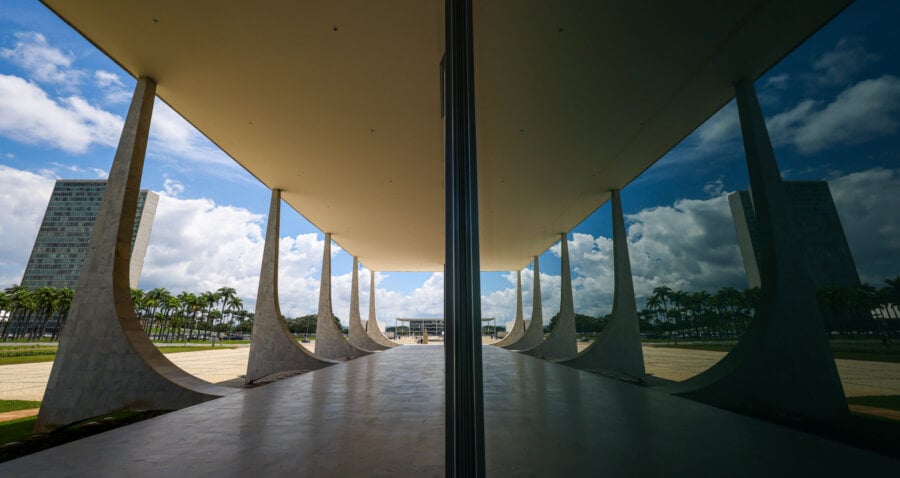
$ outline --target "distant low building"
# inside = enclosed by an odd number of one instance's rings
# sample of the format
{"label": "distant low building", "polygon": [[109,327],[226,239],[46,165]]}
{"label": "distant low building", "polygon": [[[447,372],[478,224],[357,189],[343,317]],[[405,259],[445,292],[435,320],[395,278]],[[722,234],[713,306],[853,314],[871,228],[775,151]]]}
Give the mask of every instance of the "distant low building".
{"label": "distant low building", "polygon": [[[75,288],[106,185],[106,180],[57,180],[50,199],[22,280],[21,285],[32,289],[42,287]],[[150,191],[141,190],[138,199],[134,231],[132,237],[132,254],[130,268],[130,280],[132,287],[137,287],[141,273],[158,201],[158,195]]]}

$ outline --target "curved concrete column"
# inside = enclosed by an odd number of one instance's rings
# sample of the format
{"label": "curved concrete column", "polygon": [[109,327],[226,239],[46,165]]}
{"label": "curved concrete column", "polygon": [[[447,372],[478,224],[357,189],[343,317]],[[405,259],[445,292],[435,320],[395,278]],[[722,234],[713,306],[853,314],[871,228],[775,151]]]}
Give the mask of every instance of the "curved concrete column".
{"label": "curved concrete column", "polygon": [[516,305],[516,314],[513,327],[503,339],[493,344],[493,345],[505,348],[514,344],[524,336],[525,332],[525,326],[523,316],[522,289],[521,280],[521,271],[517,271],[517,279],[516,296],[517,300]]}
{"label": "curved concrete column", "polygon": [[292,371],[306,371],[319,369],[338,362],[320,359],[296,341],[290,332],[282,317],[278,300],[278,270],[281,191],[273,188],[270,205],[254,320],[247,372],[245,380],[249,383],[276,373]]}
{"label": "curved concrete column", "polygon": [[225,395],[237,390],[208,383],[182,371],[157,350],[139,324],[130,295],[130,251],[137,203],[156,87],[154,80],[144,77],[138,80],[85,257],[68,317],[68,322],[60,337],[60,344],[51,372],[35,428],[35,432],[47,432],[80,420],[123,409],[178,409]]}
{"label": "curved concrete column", "polygon": [[554,328],[544,342],[534,348],[523,350],[524,353],[549,360],[565,360],[577,356],[577,342],[574,315],[574,305],[572,291],[570,264],[566,233],[561,233],[561,298],[559,318]]}
{"label": "curved concrete column", "polygon": [[369,351],[379,351],[384,350],[390,347],[380,345],[368,335],[361,321],[359,304],[358,258],[354,256],[353,261],[351,295],[349,317],[349,326],[348,341],[354,346],[361,349]]}
{"label": "curved concrete column", "polygon": [[370,271],[370,284],[369,307],[368,321],[366,327],[366,333],[379,344],[385,347],[390,348],[396,347],[400,345],[387,338],[382,332],[378,326],[376,312],[376,300],[375,277],[375,271]]}
{"label": "curved concrete column", "polygon": [[573,359],[561,362],[566,365],[582,369],[597,369],[606,370],[642,379],[645,374],[638,317],[628,250],[627,239],[619,189],[611,190],[612,207],[613,235],[614,289],[614,301],[610,320],[604,328],[600,337]]}
{"label": "curved concrete column", "polygon": [[519,351],[526,350],[540,345],[544,340],[541,294],[539,262],[539,256],[534,256],[533,283],[533,291],[532,296],[533,300],[532,313],[532,317],[524,332],[523,336],[516,342],[505,347],[505,349]]}
{"label": "curved concrete column", "polygon": [[317,320],[315,350],[318,357],[336,360],[347,360],[357,358],[372,353],[353,346],[344,336],[335,322],[332,306],[331,289],[331,233],[325,233],[319,304]]}
{"label": "curved concrete column", "polygon": [[828,344],[812,281],[808,275],[794,229],[791,211],[752,82],[742,79],[735,87],[753,201],[758,223],[761,252],[761,300],[749,329],[727,356],[707,371],[684,382],[662,389],[673,393],[717,406],[768,414],[789,415],[823,421],[841,421],[849,415],[848,408],[831,350]]}

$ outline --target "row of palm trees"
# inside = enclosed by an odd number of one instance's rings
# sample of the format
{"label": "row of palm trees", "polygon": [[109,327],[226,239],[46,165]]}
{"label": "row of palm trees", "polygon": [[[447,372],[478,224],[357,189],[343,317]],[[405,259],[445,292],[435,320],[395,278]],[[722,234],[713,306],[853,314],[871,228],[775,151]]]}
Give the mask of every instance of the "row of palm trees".
{"label": "row of palm trees", "polygon": [[0,291],[0,311],[5,311],[8,315],[2,323],[2,330],[0,334],[2,341],[14,340],[26,338],[33,339],[40,339],[46,335],[52,340],[56,340],[66,317],[75,292],[70,288],[41,287],[36,289],[16,285]]}
{"label": "row of palm trees", "polygon": [[[738,338],[745,332],[756,310],[760,297],[760,288],[752,288],[743,290],[727,287],[712,293],[706,291],[686,292],[662,286],[654,289],[652,295],[647,298],[645,308],[639,312],[642,331],[652,337],[685,338]],[[900,328],[900,276],[885,281],[885,286],[879,289],[867,284],[854,287],[824,287],[817,290],[819,304],[827,331],[845,334],[871,334],[887,336]]]}
{"label": "row of palm trees", "polygon": [[[222,287],[217,290],[196,294],[184,291],[175,296],[163,287],[147,291],[132,288],[131,295],[135,311],[142,327],[152,339],[166,341],[209,340],[213,334],[249,333],[252,328],[253,314],[244,310],[242,301],[233,287]],[[55,341],[65,324],[74,293],[71,288],[42,287],[34,289],[17,285],[0,291],[0,310],[9,315],[0,324],[0,340],[4,341],[25,339],[34,340],[48,339]]]}
{"label": "row of palm trees", "polygon": [[185,291],[175,295],[164,288],[158,288],[147,291],[132,288],[132,298],[137,316],[144,330],[152,340],[165,341],[209,340],[213,335],[236,333],[247,333],[251,331],[253,314],[244,310],[242,301],[234,288],[224,286],[215,291],[208,291],[197,294]]}
{"label": "row of palm trees", "polygon": [[671,289],[666,285],[654,289],[652,295],[647,298],[645,308],[638,313],[641,323],[641,330],[651,337],[667,337],[676,341],[680,338],[731,338],[740,337],[746,330],[759,302],[759,288],[750,288],[742,291],[732,287],[723,288],[712,294],[706,291],[689,292]]}
{"label": "row of palm trees", "polygon": [[838,331],[844,334],[875,332],[886,334],[897,328],[895,320],[900,319],[900,275],[892,279],[884,280],[885,286],[879,289],[867,283],[856,287],[825,287],[818,289],[817,293],[820,306],[827,328]]}

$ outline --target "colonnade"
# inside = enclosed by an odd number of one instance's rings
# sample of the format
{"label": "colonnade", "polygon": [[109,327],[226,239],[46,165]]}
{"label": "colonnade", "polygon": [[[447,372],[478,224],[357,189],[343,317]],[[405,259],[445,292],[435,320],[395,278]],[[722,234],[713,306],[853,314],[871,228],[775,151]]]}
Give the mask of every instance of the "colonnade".
{"label": "colonnade", "polygon": [[[815,288],[805,266],[787,197],[752,81],[742,80],[734,84],[755,213],[757,217],[762,255],[761,272],[761,300],[747,332],[723,359],[705,372],[683,382],[661,386],[660,390],[720,407],[757,413],[772,413],[827,423],[841,422],[850,414],[816,300]],[[524,335],[495,345],[581,369],[602,370],[640,379],[645,376],[638,319],[620,193],[614,189],[611,193],[612,207],[615,290],[611,318],[598,339],[582,352],[577,353],[572,300],[571,279],[566,234],[562,234],[561,253],[561,302],[558,322],[545,340],[541,338],[539,267],[535,256],[534,304],[532,320]],[[516,293],[522,294],[520,282]]]}
{"label": "colonnade", "polygon": [[[137,83],[77,287],[37,423],[37,431],[47,431],[89,417],[122,409],[176,409],[235,392],[184,373],[160,353],[139,326],[130,298],[129,277],[130,241],[156,87],[154,80],[142,76]],[[767,409],[830,422],[847,416],[847,406],[816,302],[815,290],[802,262],[783,185],[751,80],[743,80],[735,84],[751,188],[758,221],[762,254],[762,299],[748,332],[722,361],[706,372],[663,390],[723,407]],[[278,301],[278,249],[281,191],[273,188],[270,206],[246,381],[251,382],[279,373],[314,370],[397,346],[376,327],[374,271],[370,277],[370,302],[367,326],[363,326],[359,309],[358,258],[353,259],[349,339],[344,337],[334,320],[331,296],[331,233],[325,233],[315,350],[312,354],[292,337],[282,319]],[[645,373],[620,191],[611,190],[615,283],[612,317],[599,339],[579,354],[577,348],[567,234],[561,233],[561,299],[559,319],[548,337],[544,338],[538,256],[534,257],[532,317],[527,327],[523,318],[521,272],[517,272],[515,322],[508,336],[495,345],[580,369],[599,369],[641,379]]]}

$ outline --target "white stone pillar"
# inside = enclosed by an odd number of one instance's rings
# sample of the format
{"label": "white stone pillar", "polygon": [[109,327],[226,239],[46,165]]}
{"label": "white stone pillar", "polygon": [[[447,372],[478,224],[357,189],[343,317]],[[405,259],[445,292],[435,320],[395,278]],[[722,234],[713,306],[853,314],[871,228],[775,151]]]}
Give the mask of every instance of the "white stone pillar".
{"label": "white stone pillar", "polygon": [[561,363],[578,368],[589,370],[596,369],[605,370],[641,379],[645,376],[645,372],[638,317],[628,250],[627,237],[619,189],[613,189],[611,193],[613,232],[614,292],[614,299],[611,316],[601,335],[586,349],[573,359]]}
{"label": "white stone pillar", "polygon": [[249,383],[277,373],[314,370],[336,363],[318,358],[296,340],[290,332],[282,317],[278,300],[278,263],[279,255],[281,191],[273,188],[271,197],[253,326],[251,344],[245,381]]}
{"label": "white stone pillar", "polygon": [[143,77],[138,79],[112,165],[72,302],[35,427],[35,432],[47,432],[80,420],[124,409],[178,409],[225,395],[236,390],[210,384],[182,371],[161,354],[142,329],[136,316],[130,293],[130,274],[131,241],[156,87],[152,79]]}
{"label": "white stone pillar", "polygon": [[523,315],[522,290],[521,275],[521,270],[516,271],[517,276],[516,295],[516,313],[513,327],[507,333],[503,339],[493,344],[493,345],[505,348],[512,346],[522,338],[525,334],[525,327]]}
{"label": "white stone pillar", "polygon": [[369,306],[369,310],[366,333],[380,345],[390,348],[396,347],[400,345],[388,339],[380,329],[378,325],[376,311],[376,304],[375,271],[370,271],[370,283]]}
{"label": "white stone pillar", "polygon": [[325,233],[319,303],[317,321],[315,349],[316,356],[333,360],[347,360],[360,357],[372,353],[353,346],[342,333],[335,322],[332,306],[331,287],[331,233]]}
{"label": "white stone pillar", "polygon": [[360,349],[372,351],[379,351],[384,350],[390,347],[380,345],[368,335],[362,323],[359,308],[359,300],[358,257],[354,256],[351,284],[351,295],[349,315],[349,328],[348,339],[351,344]]}
{"label": "white stone pillar", "polygon": [[544,341],[544,333],[543,328],[541,290],[540,279],[539,256],[534,256],[533,262],[534,266],[533,270],[532,315],[531,319],[525,330],[523,337],[515,343],[504,348],[511,350],[520,351],[530,349],[539,345]]}
{"label": "white stone pillar", "polygon": [[571,359],[577,355],[577,341],[574,314],[574,305],[571,281],[571,273],[567,237],[567,233],[561,233],[561,299],[559,316],[555,326],[544,342],[533,348],[522,351],[525,353],[537,357],[555,361]]}

